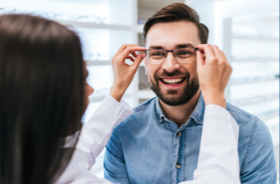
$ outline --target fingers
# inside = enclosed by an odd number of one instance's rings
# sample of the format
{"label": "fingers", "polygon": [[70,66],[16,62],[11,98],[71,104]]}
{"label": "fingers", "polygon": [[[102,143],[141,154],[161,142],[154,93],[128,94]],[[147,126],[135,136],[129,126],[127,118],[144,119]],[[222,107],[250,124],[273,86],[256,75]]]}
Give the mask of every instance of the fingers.
{"label": "fingers", "polygon": [[138,56],[135,52],[131,52],[130,54],[134,57],[128,56],[127,57],[126,59],[129,59],[133,62],[136,57]]}
{"label": "fingers", "polygon": [[224,60],[224,59],[221,54],[221,52],[218,47],[218,46],[215,45],[213,46],[212,47],[216,57],[220,63],[221,62]]}
{"label": "fingers", "polygon": [[134,62],[136,57],[138,57],[138,54],[136,54],[136,51],[145,51],[146,49],[145,47],[141,47],[135,44],[123,44],[121,47],[112,59],[112,66],[115,62],[116,63],[124,64],[126,59],[128,59],[133,62]]}
{"label": "fingers", "polygon": [[204,55],[200,52],[202,51],[196,51],[197,65],[198,68],[204,65],[205,63],[203,56]]}
{"label": "fingers", "polygon": [[136,58],[138,55],[134,52],[129,53]]}
{"label": "fingers", "polygon": [[131,56],[127,56],[126,59],[128,59],[133,62],[134,62],[135,59]]}
{"label": "fingers", "polygon": [[139,66],[141,62],[144,58],[146,54],[144,53],[142,53],[138,55],[135,59],[132,65],[133,66],[136,68],[138,68],[138,66]]}
{"label": "fingers", "polygon": [[115,56],[121,53],[125,48],[130,47],[134,47],[139,45],[133,44],[122,44],[121,46],[116,53]]}
{"label": "fingers", "polygon": [[212,46],[209,44],[199,44],[201,45],[197,45],[197,49],[198,48],[204,51],[205,57],[206,62],[207,60],[209,61],[216,62],[215,58],[216,58],[215,52],[214,51],[213,46]]}
{"label": "fingers", "polygon": [[224,63],[227,65],[229,65],[229,64],[225,55],[223,52],[224,51],[219,50],[218,46],[215,46],[214,44],[213,49],[214,51],[219,63],[221,64]]}
{"label": "fingers", "polygon": [[128,54],[134,53],[134,56],[137,57],[139,56],[134,52],[138,51],[142,51],[146,50],[146,48],[138,46],[137,47],[135,46],[133,47],[127,47],[117,56],[115,57],[118,57],[118,61],[123,62],[124,62],[125,58],[128,56],[130,55]]}
{"label": "fingers", "polygon": [[222,57],[227,64],[229,64],[229,63],[223,51],[220,52]]}
{"label": "fingers", "polygon": [[[213,46],[209,44],[200,44],[202,45],[197,45],[197,48],[201,49],[205,54],[205,57],[204,62],[209,63],[213,63],[226,64],[228,67],[229,65],[228,61],[223,51],[220,50],[218,46],[214,45]],[[199,59],[200,62],[201,60],[201,58],[197,58]],[[200,55],[196,56],[199,57],[200,57]]]}

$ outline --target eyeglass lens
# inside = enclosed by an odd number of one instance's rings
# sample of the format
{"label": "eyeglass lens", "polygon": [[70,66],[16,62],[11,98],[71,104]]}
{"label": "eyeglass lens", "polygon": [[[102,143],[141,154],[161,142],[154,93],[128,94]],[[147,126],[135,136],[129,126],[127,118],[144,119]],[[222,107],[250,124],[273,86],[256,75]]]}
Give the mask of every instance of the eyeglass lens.
{"label": "eyeglass lens", "polygon": [[173,55],[179,63],[188,63],[193,61],[195,55],[196,49],[192,47],[188,47],[186,48],[182,48],[176,49],[171,51],[167,51],[162,49],[151,49],[147,51],[148,62],[152,64],[160,64],[164,62],[167,56],[167,52],[171,52],[173,51]]}

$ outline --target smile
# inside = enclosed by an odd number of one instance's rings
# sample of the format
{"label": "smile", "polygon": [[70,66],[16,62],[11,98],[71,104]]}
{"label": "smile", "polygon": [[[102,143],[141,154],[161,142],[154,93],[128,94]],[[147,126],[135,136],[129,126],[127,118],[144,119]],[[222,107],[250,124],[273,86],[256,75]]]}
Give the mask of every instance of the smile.
{"label": "smile", "polygon": [[160,80],[164,83],[169,85],[173,85],[178,84],[183,82],[186,78],[174,78],[170,79],[164,78],[166,79],[161,78]]}

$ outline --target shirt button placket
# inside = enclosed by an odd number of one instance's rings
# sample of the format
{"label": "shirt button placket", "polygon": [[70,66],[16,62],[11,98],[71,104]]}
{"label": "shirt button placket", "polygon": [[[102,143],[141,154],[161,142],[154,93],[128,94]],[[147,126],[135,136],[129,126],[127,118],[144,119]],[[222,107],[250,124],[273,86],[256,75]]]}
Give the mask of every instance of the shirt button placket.
{"label": "shirt button placket", "polygon": [[[178,162],[179,156],[179,152],[178,154],[179,148],[179,141],[180,143],[179,138],[180,138],[182,134],[181,132],[178,132],[176,133],[174,139],[175,137],[174,144],[175,142],[174,146],[174,150],[176,153],[176,158],[175,158]],[[176,163],[175,166],[174,170],[172,171],[174,172],[173,175],[173,183],[171,184],[174,184],[178,182],[177,179],[177,168],[178,170],[181,166],[181,164],[180,163]]]}
{"label": "shirt button placket", "polygon": [[[178,151],[178,160],[176,161],[178,161],[175,166],[177,171],[176,174],[177,172],[176,177],[177,175],[176,181],[179,182],[178,174],[179,174],[178,170],[181,168],[181,164],[179,163],[180,161],[179,154],[179,150]],[[180,131],[179,130],[176,134],[176,135],[178,139],[178,144],[181,144],[179,142],[181,141],[179,141],[181,136],[182,136],[182,132]],[[180,146],[177,148],[179,149]]]}

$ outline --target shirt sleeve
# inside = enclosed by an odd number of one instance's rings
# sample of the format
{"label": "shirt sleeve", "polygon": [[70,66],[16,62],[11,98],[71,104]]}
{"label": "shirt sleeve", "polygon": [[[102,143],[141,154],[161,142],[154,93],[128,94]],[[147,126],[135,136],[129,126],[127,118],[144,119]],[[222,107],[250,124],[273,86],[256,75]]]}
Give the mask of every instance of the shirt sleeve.
{"label": "shirt sleeve", "polygon": [[[100,105],[90,118],[88,122],[84,123],[83,128],[82,126],[81,134],[77,143],[76,149],[70,162],[68,166],[56,183],[80,183],[105,183],[112,183],[107,180],[100,179],[88,171],[95,162],[95,159],[101,152],[106,145],[111,135],[113,128],[121,122],[126,118],[134,112],[131,107],[123,101],[117,102],[112,96],[108,95],[102,102]],[[72,147],[75,139],[79,134],[77,133],[71,137],[68,137],[68,144],[64,147]]]}
{"label": "shirt sleeve", "polygon": [[207,105],[205,109],[203,126],[199,156],[197,169],[194,172],[194,180],[192,181],[181,182],[180,184],[240,184],[239,171],[238,141],[239,126],[226,109],[216,105]]}

